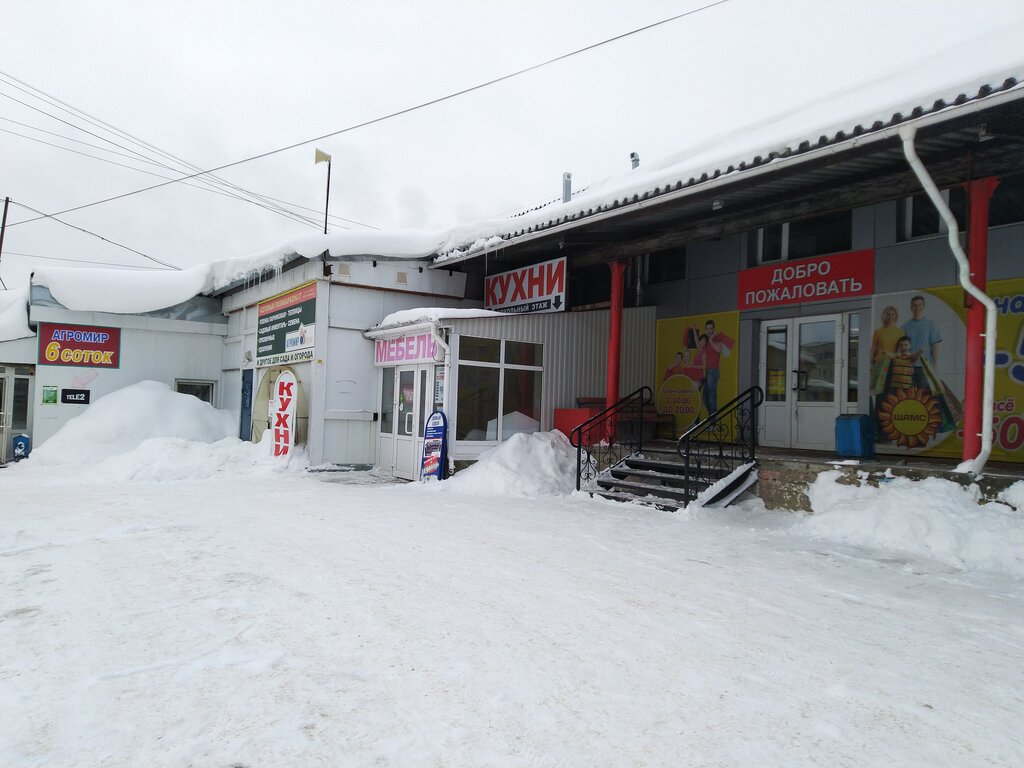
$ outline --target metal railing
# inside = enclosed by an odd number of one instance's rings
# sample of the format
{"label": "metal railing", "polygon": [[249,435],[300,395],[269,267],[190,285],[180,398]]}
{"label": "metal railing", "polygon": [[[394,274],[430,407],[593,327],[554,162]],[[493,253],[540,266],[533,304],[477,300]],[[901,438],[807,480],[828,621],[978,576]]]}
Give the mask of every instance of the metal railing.
{"label": "metal railing", "polygon": [[752,463],[756,460],[757,408],[764,400],[764,391],[759,385],[748,389],[693,426],[678,439],[677,451],[683,461],[686,481],[685,486],[686,504],[696,497],[698,487],[711,485],[743,464]]}
{"label": "metal railing", "polygon": [[586,487],[602,470],[620,463],[626,458],[642,451],[645,416],[656,412],[653,402],[653,393],[650,387],[643,386],[574,428],[570,435],[570,442],[577,450],[576,490]]}

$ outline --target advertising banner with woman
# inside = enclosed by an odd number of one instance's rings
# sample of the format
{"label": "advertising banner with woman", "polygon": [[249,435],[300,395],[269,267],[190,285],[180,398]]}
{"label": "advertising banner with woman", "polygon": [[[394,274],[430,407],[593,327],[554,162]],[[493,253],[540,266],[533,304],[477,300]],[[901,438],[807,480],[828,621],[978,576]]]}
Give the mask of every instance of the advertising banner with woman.
{"label": "advertising banner with woman", "polygon": [[735,311],[664,319],[657,322],[655,393],[658,412],[673,414],[676,419],[676,430],[679,434],[738,395],[738,360],[734,351],[739,332],[739,313]]}
{"label": "advertising banner with woman", "polygon": [[[908,452],[936,456],[961,457],[962,443],[966,318],[963,289],[959,285],[932,289],[875,295],[873,302],[874,328],[871,351],[871,390],[876,429],[876,446],[879,452]],[[998,354],[995,393],[995,441],[992,459],[1023,461],[1024,423],[1021,396],[1024,392],[1024,374],[1015,379],[1014,372],[1024,373],[1024,280],[990,281],[988,291],[1000,309],[997,325]]]}

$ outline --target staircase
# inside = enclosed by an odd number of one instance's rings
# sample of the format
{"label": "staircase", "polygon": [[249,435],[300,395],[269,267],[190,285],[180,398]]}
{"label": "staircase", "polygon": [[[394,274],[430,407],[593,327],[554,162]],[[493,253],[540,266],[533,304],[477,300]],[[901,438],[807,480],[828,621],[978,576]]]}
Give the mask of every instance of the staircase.
{"label": "staircase", "polygon": [[703,506],[725,506],[756,481],[756,411],[763,399],[761,387],[752,387],[691,428],[676,441],[644,439],[643,421],[622,420],[622,413],[642,412],[645,406],[652,409],[650,389],[645,386],[573,430],[570,440],[577,449],[577,488],[612,500],[637,502],[668,510],[676,510],[695,500]]}

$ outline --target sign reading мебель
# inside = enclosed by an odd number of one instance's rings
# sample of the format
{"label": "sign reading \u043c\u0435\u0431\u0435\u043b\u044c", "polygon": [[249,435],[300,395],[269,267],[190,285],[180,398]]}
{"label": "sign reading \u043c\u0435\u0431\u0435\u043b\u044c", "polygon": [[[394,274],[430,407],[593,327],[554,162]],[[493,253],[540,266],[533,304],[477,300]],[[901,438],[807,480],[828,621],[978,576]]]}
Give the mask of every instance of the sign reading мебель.
{"label": "sign reading \u043c\u0435\u0431\u0435\u043b\u044c", "polygon": [[116,328],[46,323],[39,323],[39,335],[38,364],[43,365],[104,368],[119,368],[120,329]]}
{"label": "sign reading \u043c\u0435\u0431\u0435\u043b\u044c", "polygon": [[566,256],[561,258],[485,277],[485,309],[509,313],[532,313],[565,311],[565,290]]}
{"label": "sign reading \u043c\u0435\u0431\u0435\u043b\u044c", "polygon": [[316,296],[316,282],[312,281],[259,303],[258,308],[258,329],[256,363],[260,367],[312,360],[314,356]]}
{"label": "sign reading \u043c\u0435\u0431\u0435\u043b\u044c", "polygon": [[743,270],[739,273],[738,288],[738,309],[744,310],[870,295],[874,292],[874,251],[869,249],[813,258],[805,258]]}
{"label": "sign reading \u043c\u0435\u0431\u0435\u043b\u044c", "polygon": [[393,365],[397,363],[410,364],[440,362],[437,357],[439,351],[437,341],[430,332],[412,334],[390,339],[375,339],[375,352],[374,359],[375,365]]}

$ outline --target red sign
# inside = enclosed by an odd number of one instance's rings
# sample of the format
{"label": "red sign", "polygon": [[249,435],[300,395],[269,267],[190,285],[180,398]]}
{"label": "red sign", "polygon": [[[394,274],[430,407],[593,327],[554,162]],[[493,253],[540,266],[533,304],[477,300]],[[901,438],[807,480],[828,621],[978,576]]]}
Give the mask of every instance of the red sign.
{"label": "red sign", "polygon": [[565,310],[565,287],[566,257],[486,277],[485,282],[485,308],[511,313],[555,312]]}
{"label": "red sign", "polygon": [[744,310],[870,295],[874,293],[874,251],[870,249],[814,258],[802,259],[743,270],[739,273],[738,288],[738,309]]}
{"label": "red sign", "polygon": [[39,323],[39,336],[38,363],[44,365],[102,368],[119,368],[120,328],[45,323]]}
{"label": "red sign", "polygon": [[273,434],[273,456],[286,456],[290,453],[295,441],[295,417],[297,393],[297,383],[293,374],[289,371],[283,371],[277,378],[274,384],[273,411],[271,415]]}

